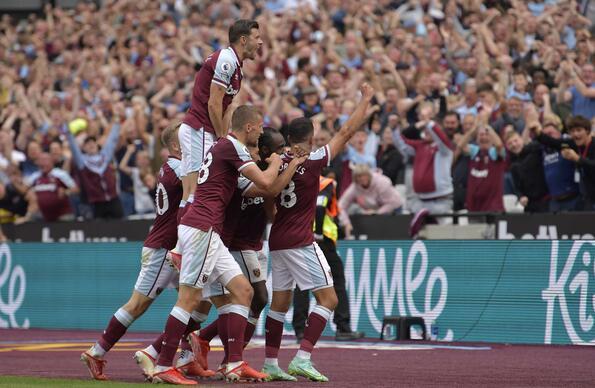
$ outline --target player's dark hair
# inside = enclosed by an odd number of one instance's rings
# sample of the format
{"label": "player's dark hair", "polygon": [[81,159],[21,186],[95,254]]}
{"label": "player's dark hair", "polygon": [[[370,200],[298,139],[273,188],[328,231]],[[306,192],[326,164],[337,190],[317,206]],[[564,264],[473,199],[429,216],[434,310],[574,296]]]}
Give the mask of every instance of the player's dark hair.
{"label": "player's dark hair", "polygon": [[259,29],[259,23],[253,20],[241,19],[235,22],[229,29],[228,36],[229,34],[229,43],[231,44],[235,43],[243,36],[249,36],[252,29]]}
{"label": "player's dark hair", "polygon": [[273,138],[275,134],[280,134],[279,130],[276,129],[271,127],[264,127],[263,132],[260,136],[258,142],[259,150],[266,148],[270,150],[274,149],[273,148]]}
{"label": "player's dark hair", "polygon": [[176,121],[166,127],[163,131],[161,135],[161,141],[164,147],[171,148],[171,145],[177,141],[178,141],[178,135],[177,135],[179,127],[182,123],[178,121]]}
{"label": "player's dark hair", "polygon": [[232,116],[232,130],[241,130],[248,123],[256,121],[261,115],[257,108],[253,106],[249,105],[242,105],[237,108],[234,112]]}
{"label": "player's dark hair", "polygon": [[312,135],[314,130],[313,125],[310,119],[303,117],[292,120],[289,124],[288,131],[288,138],[290,145],[299,143],[307,141],[310,136]]}

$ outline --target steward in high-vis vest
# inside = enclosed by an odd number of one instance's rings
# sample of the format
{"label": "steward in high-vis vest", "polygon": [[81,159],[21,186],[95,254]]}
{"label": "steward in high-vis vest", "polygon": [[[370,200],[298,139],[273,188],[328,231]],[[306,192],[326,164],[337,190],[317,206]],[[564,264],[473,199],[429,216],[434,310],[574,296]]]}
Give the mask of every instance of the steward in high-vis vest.
{"label": "steward in high-vis vest", "polygon": [[[313,226],[314,238],[324,254],[330,267],[338,300],[338,304],[334,314],[334,322],[337,328],[336,341],[347,341],[362,338],[363,332],[352,332],[350,325],[350,314],[348,297],[346,291],[345,284],[344,265],[336,250],[336,244],[338,237],[338,227],[336,221],[338,214],[338,208],[336,192],[337,183],[333,179],[321,176],[317,201],[315,222]],[[309,308],[309,292],[296,289],[294,293],[294,306],[293,325],[297,338],[302,339]]]}
{"label": "steward in high-vis vest", "polygon": [[319,183],[319,194],[317,198],[316,216],[313,228],[314,232],[314,236],[317,241],[321,241],[325,238],[330,239],[335,245],[338,238],[338,227],[336,222],[336,218],[338,215],[338,210],[336,192],[336,188],[337,184],[335,180],[321,176]]}

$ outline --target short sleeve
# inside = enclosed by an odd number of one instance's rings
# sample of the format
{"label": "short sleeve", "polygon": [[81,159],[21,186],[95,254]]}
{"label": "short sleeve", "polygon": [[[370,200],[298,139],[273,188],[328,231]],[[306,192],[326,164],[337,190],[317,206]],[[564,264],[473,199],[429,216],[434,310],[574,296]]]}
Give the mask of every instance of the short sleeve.
{"label": "short sleeve", "polygon": [[254,163],[247,148],[242,144],[238,141],[232,138],[229,142],[226,152],[229,156],[227,158],[237,170],[241,172],[247,166]]}
{"label": "short sleeve", "polygon": [[240,175],[238,179],[238,183],[237,187],[240,192],[241,192],[243,196],[249,188],[253,185],[253,182],[251,181],[247,178],[242,175]]}
{"label": "short sleeve", "polygon": [[470,144],[468,145],[469,151],[469,155],[471,159],[475,158],[479,152],[479,146],[478,146],[474,144]]}
{"label": "short sleeve", "polygon": [[213,82],[225,88],[227,88],[230,84],[233,76],[236,70],[236,63],[234,58],[230,55],[229,55],[227,50],[222,50],[219,55],[216,63],[214,68],[214,72],[212,82]]}
{"label": "short sleeve", "polygon": [[330,147],[328,144],[322,147],[315,151],[310,153],[308,160],[309,164],[319,166],[320,169],[329,166],[331,161],[330,156]]}
{"label": "short sleeve", "polygon": [[76,186],[76,184],[72,178],[66,171],[56,168],[54,168],[51,172],[52,176],[56,177],[58,179],[64,184],[64,186],[70,189]]}

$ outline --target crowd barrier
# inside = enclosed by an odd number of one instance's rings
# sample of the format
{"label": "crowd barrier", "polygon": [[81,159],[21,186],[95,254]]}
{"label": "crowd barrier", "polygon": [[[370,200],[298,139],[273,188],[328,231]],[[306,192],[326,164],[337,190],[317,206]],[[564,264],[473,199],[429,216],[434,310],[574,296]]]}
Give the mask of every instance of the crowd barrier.
{"label": "crowd barrier", "polygon": [[[451,218],[456,224],[485,225],[488,232],[485,236],[471,237],[467,235],[463,238],[511,239],[595,239],[595,212],[578,212],[560,214],[513,214],[489,213],[457,214],[443,218]],[[149,218],[141,220],[111,221],[100,220],[80,222],[28,223],[17,225],[2,225],[3,231],[9,240],[17,242],[110,242],[143,241],[153,221]],[[359,240],[409,240],[409,226],[413,215],[373,216],[351,216],[355,238]],[[454,232],[452,236],[443,236],[438,238],[459,239]],[[449,226],[450,230],[457,228]]]}
{"label": "crowd barrier", "polygon": [[[353,329],[364,331],[367,337],[378,338],[383,315],[404,315],[421,316],[438,327],[438,339],[446,341],[483,341],[512,343],[595,344],[594,316],[595,242],[591,241],[349,241],[341,243],[339,251],[344,260]],[[141,242],[112,244],[92,243],[56,244],[26,243],[0,246],[0,328],[103,329],[113,312],[127,300],[138,272]],[[175,300],[175,290],[168,290],[163,292],[147,314],[135,322],[131,331],[160,331]],[[285,329],[291,333],[291,310],[288,315]],[[260,319],[256,333],[263,334],[264,319]],[[324,334],[332,336],[334,328],[331,323]]]}

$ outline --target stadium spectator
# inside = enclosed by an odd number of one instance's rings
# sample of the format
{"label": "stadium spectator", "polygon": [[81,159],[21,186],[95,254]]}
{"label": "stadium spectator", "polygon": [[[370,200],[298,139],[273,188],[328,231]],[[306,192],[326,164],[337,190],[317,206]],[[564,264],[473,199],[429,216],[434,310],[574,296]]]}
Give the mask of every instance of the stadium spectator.
{"label": "stadium spectator", "polygon": [[548,194],[548,188],[545,180],[543,162],[542,148],[540,144],[536,142],[532,142],[528,144],[524,144],[520,135],[515,131],[511,129],[505,134],[505,145],[509,155],[510,167],[514,185],[519,203],[523,206],[526,213],[531,213],[546,212],[549,210]]}
{"label": "stadium spectator", "polygon": [[[543,165],[545,178],[550,198],[549,207],[549,212],[572,211],[580,210],[582,203],[580,199],[579,187],[574,178],[575,174],[575,167],[574,163],[564,158],[558,149],[547,146],[543,146]],[[543,133],[548,136],[555,139],[560,139],[567,135],[560,134],[561,125],[560,119],[556,116],[547,116],[544,118]]]}
{"label": "stadium spectator", "polygon": [[[138,144],[129,144],[123,157],[119,164],[119,170],[130,177],[132,179],[134,199],[134,205],[135,213],[140,215],[154,212],[154,194],[156,187],[156,182],[155,177],[151,171],[149,155],[146,151],[138,151]],[[134,153],[136,153],[135,166],[129,167],[129,160]]]}
{"label": "stadium spectator", "polygon": [[0,210],[6,211],[2,215],[0,223],[4,223],[11,222],[20,223],[28,221],[32,219],[37,211],[37,206],[34,193],[28,190],[27,186],[24,182],[19,169],[13,166],[7,168],[6,179],[0,180]]}
{"label": "stadium spectator", "polygon": [[92,205],[95,218],[121,218],[123,215],[122,206],[116,191],[116,181],[114,169],[112,165],[112,161],[120,130],[120,124],[114,124],[106,140],[104,146],[100,149],[97,140],[91,136],[84,138],[82,151],[70,130],[66,131],[68,140],[76,167],[78,171],[79,177],[88,202]]}
{"label": "stadium spectator", "polygon": [[519,135],[525,127],[525,122],[523,114],[523,101],[518,96],[514,95],[506,100],[506,110],[492,125],[494,129],[498,134],[503,135],[506,127],[510,125]]}
{"label": "stadium spectator", "polygon": [[414,157],[412,180],[412,187],[419,200],[411,210],[416,213],[424,207],[432,213],[449,213],[453,207],[453,188],[450,170],[453,158],[453,148],[449,139],[440,128],[432,119],[433,115],[433,106],[429,103],[424,103],[419,108],[419,116],[420,120],[415,126],[420,132],[420,139],[409,139],[402,136],[400,130],[396,129],[393,133],[394,140],[402,154]]}
{"label": "stadium spectator", "polygon": [[[505,153],[502,141],[496,132],[487,124],[492,108],[486,106],[479,116],[478,123],[474,130],[463,135],[458,146],[469,158],[466,199],[466,209],[470,211],[504,211],[503,194],[505,163]],[[470,140],[475,137],[478,144],[470,144]]]}
{"label": "stadium spectator", "polygon": [[360,164],[353,167],[353,181],[339,200],[339,218],[345,229],[345,233],[346,237],[352,237],[352,233],[353,227],[350,220],[349,215],[359,214],[370,215],[386,215],[395,214],[395,210],[401,207],[403,201],[396,189],[392,185],[390,179],[380,173],[371,171],[368,165]]}
{"label": "stadium spectator", "polygon": [[[558,91],[558,102],[571,102],[571,111],[573,116],[582,116],[590,120],[595,116],[595,71],[592,63],[587,63],[580,67],[580,72],[576,63],[566,61],[561,64],[559,75],[557,76],[561,79]],[[572,86],[568,90],[568,84]]]}
{"label": "stadium spectator", "polygon": [[401,154],[394,144],[391,127],[385,127],[381,133],[381,139],[376,155],[377,165],[384,175],[388,177],[391,180],[392,184],[402,184],[404,181],[405,163]]}
{"label": "stadium spectator", "polygon": [[533,125],[532,129],[537,136],[536,139],[543,144],[560,151],[563,158],[571,162],[575,165],[575,173],[574,180],[578,183],[583,201],[583,208],[586,210],[595,210],[595,145],[591,131],[591,123],[585,118],[581,116],[577,116],[569,119],[566,126],[569,130],[570,138],[566,139],[562,138],[556,139],[543,133],[542,127],[537,124]]}
{"label": "stadium spectator", "polygon": [[[541,124],[550,113],[563,119],[580,114],[589,120],[595,119],[593,60],[595,46],[592,34],[592,19],[579,13],[592,7],[575,7],[573,2],[474,1],[382,2],[363,3],[352,0],[341,2],[258,2],[254,0],[233,3],[208,0],[197,2],[154,2],[146,0],[118,0],[97,5],[92,2],[79,2],[74,13],[48,5],[43,12],[19,20],[6,13],[0,23],[0,170],[16,163],[26,176],[36,170],[35,155],[49,150],[56,165],[68,171],[71,155],[61,133],[74,122],[73,131],[84,121],[84,133],[104,145],[115,115],[133,120],[133,129],[123,128],[115,159],[120,162],[130,141],[141,140],[155,174],[161,164],[161,145],[154,141],[169,123],[182,118],[191,98],[193,77],[209,55],[228,44],[228,28],[237,18],[257,19],[265,43],[256,59],[243,64],[244,80],[234,103],[251,103],[262,111],[266,122],[282,128],[305,111],[319,120],[321,126],[332,130],[351,113],[358,98],[358,86],[364,79],[373,84],[377,92],[372,104],[378,106],[377,114],[364,129],[369,134],[361,158],[376,158],[384,127],[400,127],[402,135],[416,141],[419,105],[430,101],[434,106],[431,120],[442,123],[448,138],[457,138],[442,114],[459,110],[461,127],[474,127],[473,119],[485,104],[494,107],[489,123],[502,138],[510,125],[521,135],[527,121],[523,114],[530,100],[535,104]],[[132,183],[126,174],[119,174],[118,195],[132,203]],[[464,156],[458,158],[451,172],[459,193],[464,184],[459,178],[466,161]],[[350,169],[339,160],[340,168],[335,170],[340,188],[348,186]],[[554,96],[548,110],[544,97],[550,94]],[[398,115],[398,125],[388,123],[391,115]],[[420,164],[404,154],[408,163]],[[420,209],[415,200],[406,204]],[[130,167],[134,166],[135,154],[130,159]],[[81,197],[86,194],[81,181]],[[125,206],[128,215],[132,206]]]}
{"label": "stadium spectator", "polygon": [[78,194],[79,190],[75,182],[67,172],[54,166],[51,156],[47,153],[41,153],[36,160],[39,170],[28,177],[25,182],[32,190],[35,193],[37,206],[45,222],[73,220],[74,216],[70,198],[71,194]]}

